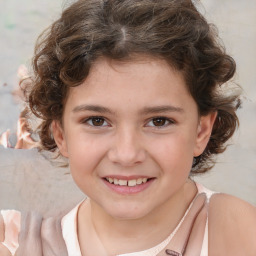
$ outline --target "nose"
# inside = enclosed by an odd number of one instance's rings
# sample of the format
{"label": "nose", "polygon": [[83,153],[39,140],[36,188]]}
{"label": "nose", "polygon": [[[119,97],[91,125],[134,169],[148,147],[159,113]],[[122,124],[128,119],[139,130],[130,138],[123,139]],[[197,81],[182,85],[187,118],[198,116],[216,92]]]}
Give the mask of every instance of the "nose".
{"label": "nose", "polygon": [[127,167],[136,165],[143,162],[145,160],[146,156],[146,152],[143,146],[143,142],[141,138],[140,137],[139,132],[137,132],[127,128],[128,129],[122,129],[116,133],[112,146],[108,153],[108,157],[113,163],[117,163],[121,165],[121,166],[125,166]]}

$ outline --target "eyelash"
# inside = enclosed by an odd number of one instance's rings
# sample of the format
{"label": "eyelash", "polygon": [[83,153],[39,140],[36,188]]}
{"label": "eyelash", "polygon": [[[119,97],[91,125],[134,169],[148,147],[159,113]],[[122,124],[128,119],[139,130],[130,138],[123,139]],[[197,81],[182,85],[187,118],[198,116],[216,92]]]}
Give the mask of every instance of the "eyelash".
{"label": "eyelash", "polygon": [[[101,116],[92,116],[88,118],[84,120],[83,119],[81,123],[85,123],[86,124],[89,126],[94,127],[105,127],[110,126],[109,123],[105,120],[107,119]],[[96,121],[97,119],[103,121],[103,124],[106,123],[108,124],[106,125],[93,125],[93,120]]]}
{"label": "eyelash", "polygon": [[[160,116],[158,117],[151,118],[149,121],[148,120],[145,126],[148,127],[153,127],[159,129],[166,127],[170,125],[175,124],[175,121],[169,118]],[[105,120],[107,119],[101,116],[92,116],[82,121],[81,123],[84,123],[88,125],[88,126],[95,127],[107,127],[111,125]],[[98,121],[96,120],[103,122],[103,124],[102,125],[95,125],[94,126],[93,121]],[[158,126],[153,123],[158,121],[162,121],[165,123]],[[151,123],[154,125],[149,125]],[[107,124],[104,125],[104,122],[105,123]]]}
{"label": "eyelash", "polygon": [[[172,119],[166,117],[158,116],[160,117],[155,117],[150,119],[146,126],[149,127],[153,127],[157,129],[159,129],[170,126],[171,125],[175,124],[175,121]],[[155,121],[164,121],[164,124],[159,126],[152,124],[154,125],[148,125],[149,123],[153,123]]]}

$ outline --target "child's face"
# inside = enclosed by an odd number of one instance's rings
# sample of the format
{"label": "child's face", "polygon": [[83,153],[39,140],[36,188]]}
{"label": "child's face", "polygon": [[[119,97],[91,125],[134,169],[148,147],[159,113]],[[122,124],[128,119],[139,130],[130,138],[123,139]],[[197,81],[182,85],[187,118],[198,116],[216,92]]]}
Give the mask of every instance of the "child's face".
{"label": "child's face", "polygon": [[[164,61],[153,59],[123,63],[103,60],[96,62],[85,82],[79,86],[70,89],[63,116],[63,128],[57,125],[53,125],[55,138],[61,153],[69,159],[70,167],[73,178],[82,191],[91,198],[92,205],[116,218],[136,219],[147,215],[157,209],[170,200],[175,193],[181,190],[187,179],[192,165],[193,157],[202,153],[207,143],[214,119],[213,115],[202,118],[199,117],[196,103],[187,90],[181,74],[171,68]],[[119,184],[109,183],[113,181]]]}

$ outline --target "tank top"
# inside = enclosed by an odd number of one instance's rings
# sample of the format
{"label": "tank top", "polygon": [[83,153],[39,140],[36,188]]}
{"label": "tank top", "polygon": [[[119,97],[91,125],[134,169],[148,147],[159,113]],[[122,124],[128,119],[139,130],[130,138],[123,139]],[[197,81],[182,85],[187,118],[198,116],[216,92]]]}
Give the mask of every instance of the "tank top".
{"label": "tank top", "polygon": [[[83,201],[63,217],[51,218],[44,220],[38,215],[31,213],[22,218],[20,212],[12,210],[7,210],[1,211],[5,227],[5,240],[3,243],[10,251],[13,256],[17,250],[17,256],[40,256],[60,256],[81,256],[81,252],[78,240],[77,231],[77,215],[79,207]],[[208,256],[208,206],[210,198],[215,192],[210,191],[200,184],[196,183],[198,192],[186,211],[184,215],[172,233],[163,241],[157,245],[149,249],[143,251],[118,255],[116,256],[165,256],[169,255],[178,256],[184,255],[193,227],[194,228],[196,221],[204,211],[206,213],[203,240],[201,241],[200,256]],[[57,237],[61,238],[57,242],[53,240]],[[177,242],[171,240],[175,240],[176,238]]]}

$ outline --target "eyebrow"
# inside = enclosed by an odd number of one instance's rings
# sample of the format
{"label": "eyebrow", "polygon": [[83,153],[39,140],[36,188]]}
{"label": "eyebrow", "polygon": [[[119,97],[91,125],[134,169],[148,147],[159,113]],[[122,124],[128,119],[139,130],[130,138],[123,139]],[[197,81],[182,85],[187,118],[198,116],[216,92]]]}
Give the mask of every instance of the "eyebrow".
{"label": "eyebrow", "polygon": [[113,112],[109,109],[105,107],[98,105],[89,105],[83,104],[85,105],[80,105],[75,107],[75,108],[71,111],[75,113],[79,112],[88,111],[92,111],[96,112],[103,113],[113,114]]}
{"label": "eyebrow", "polygon": [[160,106],[148,107],[144,108],[141,112],[141,114],[148,114],[161,113],[172,112],[176,112],[183,113],[184,111],[185,110],[179,107],[168,105],[162,105]]}
{"label": "eyebrow", "polygon": [[[180,112],[181,114],[185,110],[179,107],[168,105],[160,105],[162,106],[147,107],[143,108],[140,112],[140,114],[152,114],[157,113],[176,112]],[[72,112],[77,113],[77,112],[90,111],[101,113],[115,114],[114,113],[114,112],[107,108],[99,105],[88,105],[85,104],[77,106],[72,110]]]}

